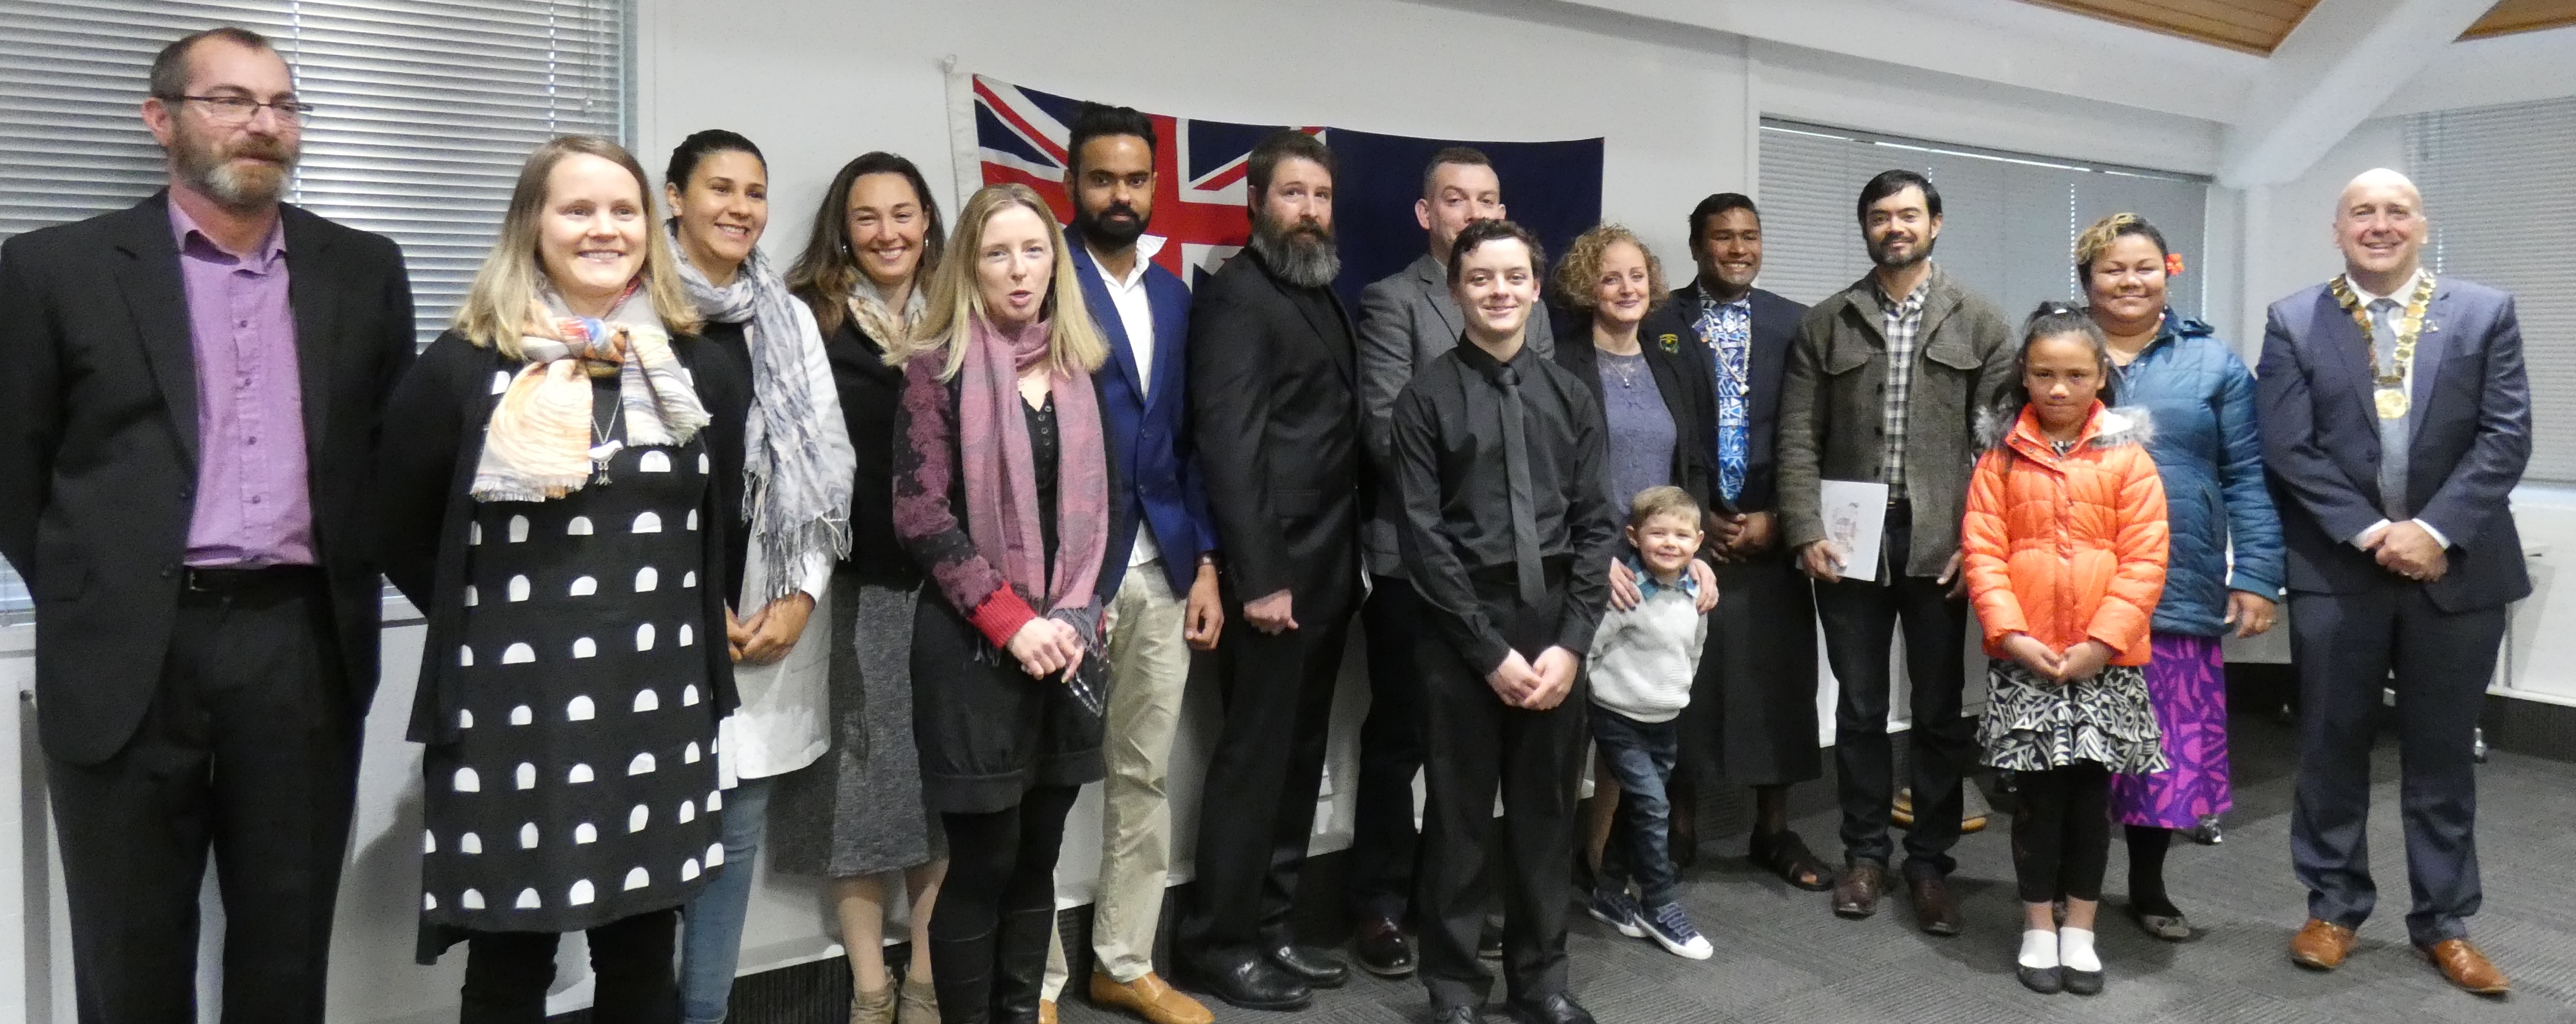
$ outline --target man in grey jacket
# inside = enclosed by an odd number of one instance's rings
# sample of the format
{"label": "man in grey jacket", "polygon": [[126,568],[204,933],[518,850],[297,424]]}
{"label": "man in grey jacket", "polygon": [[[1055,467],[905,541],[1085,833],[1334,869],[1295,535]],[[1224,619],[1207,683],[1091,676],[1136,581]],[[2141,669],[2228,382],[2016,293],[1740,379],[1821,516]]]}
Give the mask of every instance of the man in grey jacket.
{"label": "man in grey jacket", "polygon": [[[1973,723],[1961,716],[1967,611],[1960,572],[1959,523],[1976,448],[1975,419],[2004,395],[2014,379],[2018,348],[2000,311],[1944,274],[1929,258],[1942,225],[1941,199],[1932,182],[1915,172],[1891,169],[1867,183],[1858,202],[1859,219],[1874,265],[1873,273],[1810,309],[1791,353],[1782,392],[1778,445],[1780,519],[1786,540],[1812,578],[1830,666],[1839,684],[1835,751],[1847,867],[1832,894],[1836,914],[1857,919],[1874,913],[1889,861],[1893,757],[1888,731],[1890,683],[1888,651],[1895,625],[1903,623],[1912,709],[1910,757],[1915,823],[1907,836],[1905,872],[1920,928],[1935,935],[1957,935],[1960,912],[1945,883],[1962,819],[1962,777],[1973,755]],[[1842,544],[1828,538],[1821,512],[1821,483],[1826,479],[1885,483],[1889,489],[1879,565],[1854,565]]]}
{"label": "man in grey jacket", "polygon": [[[1365,440],[1377,470],[1377,514],[1363,526],[1363,544],[1373,588],[1363,610],[1373,702],[1363,728],[1349,891],[1361,965],[1380,976],[1403,977],[1414,971],[1414,954],[1400,926],[1411,896],[1417,837],[1413,813],[1413,778],[1423,763],[1423,708],[1414,663],[1415,638],[1426,610],[1404,575],[1397,539],[1402,507],[1396,500],[1391,456],[1392,408],[1416,372],[1459,344],[1466,324],[1451,295],[1446,261],[1456,237],[1473,221],[1505,218],[1498,177],[1486,154],[1468,147],[1451,147],[1436,153],[1426,168],[1416,217],[1428,236],[1428,252],[1403,270],[1367,286],[1362,292],[1358,342]],[[1553,357],[1553,334],[1544,303],[1532,307],[1524,334],[1529,350],[1544,360]]]}

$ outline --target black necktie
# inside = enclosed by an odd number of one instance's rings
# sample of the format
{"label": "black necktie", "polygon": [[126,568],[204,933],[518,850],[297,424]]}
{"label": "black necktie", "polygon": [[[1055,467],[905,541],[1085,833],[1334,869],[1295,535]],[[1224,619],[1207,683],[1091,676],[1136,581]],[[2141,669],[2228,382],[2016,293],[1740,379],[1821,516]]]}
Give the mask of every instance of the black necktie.
{"label": "black necktie", "polygon": [[1526,433],[1526,418],[1516,370],[1508,365],[1499,366],[1496,378],[1502,389],[1503,438],[1519,595],[1524,604],[1537,605],[1545,595]]}

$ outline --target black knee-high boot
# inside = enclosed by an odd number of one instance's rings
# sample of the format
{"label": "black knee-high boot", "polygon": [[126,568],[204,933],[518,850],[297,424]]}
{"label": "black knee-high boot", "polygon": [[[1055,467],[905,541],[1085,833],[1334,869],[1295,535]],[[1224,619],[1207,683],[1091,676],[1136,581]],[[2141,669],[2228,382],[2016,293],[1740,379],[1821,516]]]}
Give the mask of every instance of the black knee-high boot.
{"label": "black knee-high boot", "polygon": [[1036,1024],[1038,1018],[1051,935],[1058,921],[1052,906],[1044,908],[1008,910],[1002,917],[994,945],[995,976],[991,985],[992,1024]]}

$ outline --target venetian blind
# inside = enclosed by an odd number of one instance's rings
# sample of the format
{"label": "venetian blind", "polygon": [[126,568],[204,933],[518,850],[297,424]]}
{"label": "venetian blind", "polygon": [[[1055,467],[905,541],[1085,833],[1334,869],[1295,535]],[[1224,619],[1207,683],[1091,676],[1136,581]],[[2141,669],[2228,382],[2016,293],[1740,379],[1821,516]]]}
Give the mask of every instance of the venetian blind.
{"label": "venetian blind", "polygon": [[[173,2],[169,0],[9,0],[0,11],[0,134],[10,141],[0,165],[0,238],[132,205],[164,184],[163,155],[139,119],[150,61],[162,46],[190,32],[230,24],[266,34],[295,71],[299,97],[317,107],[288,200],[346,225],[387,235],[402,245],[411,277],[423,343],[443,329],[493,240],[520,163],[532,148],[558,134],[626,135],[628,0],[466,0]],[[0,571],[0,616],[26,614],[26,595],[13,572]]]}
{"label": "venetian blind", "polygon": [[2576,165],[2576,98],[2419,114],[2407,119],[2407,159],[2432,226],[2424,261],[2438,275],[2454,275],[2503,289],[2515,295],[2531,391],[2533,445],[2525,480],[2576,483],[2576,349],[2554,343],[2576,335],[2576,277],[2567,270],[2566,244],[2547,213],[2565,193],[2566,168]]}
{"label": "venetian blind", "polygon": [[[1932,257],[1945,271],[2016,319],[2044,299],[2081,299],[2071,259],[2074,237],[2096,219],[2115,212],[2135,212],[2156,226],[2189,264],[2202,249],[2208,180],[2184,174],[1971,148],[1765,118],[1760,138],[1759,165],[1765,251],[1762,285],[1793,299],[1811,304],[1851,285],[1871,269],[1854,210],[1861,189],[1876,173],[1897,168],[1916,170],[1932,180],[1944,200],[1944,223]],[[2201,318],[2205,299],[2199,276],[2187,273],[2171,289],[2170,304],[2185,316]]]}

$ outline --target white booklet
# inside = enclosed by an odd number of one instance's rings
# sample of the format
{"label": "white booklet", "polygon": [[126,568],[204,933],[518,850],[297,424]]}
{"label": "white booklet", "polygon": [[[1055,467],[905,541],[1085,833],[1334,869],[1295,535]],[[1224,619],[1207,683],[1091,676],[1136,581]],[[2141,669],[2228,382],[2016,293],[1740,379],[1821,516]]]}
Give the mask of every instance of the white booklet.
{"label": "white booklet", "polygon": [[1878,582],[1882,536],[1889,497],[1888,485],[1877,482],[1829,480],[1821,481],[1821,509],[1826,538],[1838,544],[1844,552],[1844,561],[1838,575],[1847,580]]}

